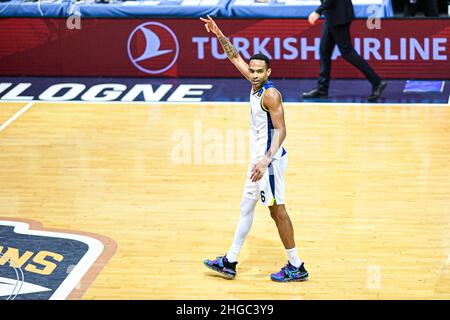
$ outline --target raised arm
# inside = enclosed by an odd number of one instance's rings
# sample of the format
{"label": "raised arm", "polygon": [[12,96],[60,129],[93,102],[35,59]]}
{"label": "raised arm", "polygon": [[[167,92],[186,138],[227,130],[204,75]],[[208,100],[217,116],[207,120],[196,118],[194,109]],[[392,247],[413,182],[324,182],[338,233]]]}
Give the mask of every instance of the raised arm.
{"label": "raised arm", "polygon": [[217,25],[213,19],[208,15],[208,19],[203,18],[199,18],[205,23],[205,27],[207,32],[211,32],[216,35],[223,48],[229,59],[236,67],[247,80],[251,81],[250,78],[249,68],[248,64],[244,61],[237,51],[231,43],[222,32]]}

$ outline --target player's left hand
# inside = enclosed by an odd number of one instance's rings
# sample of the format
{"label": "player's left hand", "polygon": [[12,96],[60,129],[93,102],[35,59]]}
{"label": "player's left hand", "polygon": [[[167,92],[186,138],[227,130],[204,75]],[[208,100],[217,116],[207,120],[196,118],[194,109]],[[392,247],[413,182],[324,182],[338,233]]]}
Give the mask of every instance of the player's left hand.
{"label": "player's left hand", "polygon": [[201,17],[200,20],[204,22],[205,23],[205,27],[207,31],[208,32],[212,31],[215,35],[219,35],[220,31],[220,30],[215,21],[208,15],[207,14],[207,19]]}
{"label": "player's left hand", "polygon": [[320,15],[316,12],[315,11],[313,12],[309,15],[308,20],[311,25],[314,25],[320,17]]}
{"label": "player's left hand", "polygon": [[252,182],[256,182],[260,180],[264,175],[265,171],[266,171],[268,166],[271,163],[265,158],[259,162],[253,167],[252,172],[251,178]]}

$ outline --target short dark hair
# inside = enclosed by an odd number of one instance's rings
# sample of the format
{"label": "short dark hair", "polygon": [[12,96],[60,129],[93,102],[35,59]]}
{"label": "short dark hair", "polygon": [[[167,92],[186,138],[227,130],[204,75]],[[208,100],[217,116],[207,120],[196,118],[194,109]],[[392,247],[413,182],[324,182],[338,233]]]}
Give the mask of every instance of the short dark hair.
{"label": "short dark hair", "polygon": [[249,61],[254,60],[261,60],[265,62],[267,69],[271,68],[270,67],[270,60],[266,55],[259,53],[257,54],[253,54],[255,55],[251,56]]}

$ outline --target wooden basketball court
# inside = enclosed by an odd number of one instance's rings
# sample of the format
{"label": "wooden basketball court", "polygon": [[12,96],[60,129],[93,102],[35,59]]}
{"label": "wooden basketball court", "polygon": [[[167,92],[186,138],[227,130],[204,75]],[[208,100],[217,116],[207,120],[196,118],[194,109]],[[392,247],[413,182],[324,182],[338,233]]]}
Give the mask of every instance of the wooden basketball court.
{"label": "wooden basketball court", "polygon": [[254,224],[239,258],[236,280],[224,280],[203,266],[202,260],[226,253],[232,240],[239,213],[239,207],[247,164],[249,108],[247,103],[166,104],[1,102],[0,110],[0,217],[40,221],[44,227],[95,233],[115,239],[118,250],[84,295],[85,299],[450,299],[450,105],[286,104],[287,137],[285,144],[289,159],[287,174],[286,206],[294,226],[297,246],[311,277],[306,282],[282,284],[270,281],[269,274],[277,271],[286,263],[287,259],[275,226],[266,208],[257,205]]}

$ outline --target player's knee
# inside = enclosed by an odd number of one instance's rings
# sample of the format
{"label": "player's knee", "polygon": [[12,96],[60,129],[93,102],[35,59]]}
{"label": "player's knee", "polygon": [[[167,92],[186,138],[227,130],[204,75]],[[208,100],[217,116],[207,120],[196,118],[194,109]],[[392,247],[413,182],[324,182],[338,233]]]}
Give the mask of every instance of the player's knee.
{"label": "player's knee", "polygon": [[240,210],[241,216],[246,217],[252,215],[254,211],[254,204],[252,200],[247,199],[243,198],[240,205]]}
{"label": "player's knee", "polygon": [[269,208],[272,219],[276,221],[283,219],[284,219],[287,214],[284,208],[284,206],[280,206],[277,205],[269,207]]}

